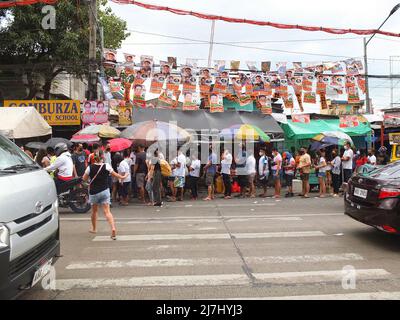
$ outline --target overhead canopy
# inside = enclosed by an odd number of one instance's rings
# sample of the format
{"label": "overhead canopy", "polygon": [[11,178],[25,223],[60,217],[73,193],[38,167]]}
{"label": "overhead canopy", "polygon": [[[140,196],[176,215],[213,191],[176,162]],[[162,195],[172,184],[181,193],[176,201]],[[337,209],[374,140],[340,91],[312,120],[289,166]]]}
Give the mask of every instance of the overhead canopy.
{"label": "overhead canopy", "polygon": [[342,128],[339,127],[339,119],[327,119],[323,120],[311,120],[310,123],[304,123],[292,122],[290,119],[287,124],[282,124],[282,127],[285,133],[285,137],[288,139],[295,139],[299,140],[306,139],[310,139],[322,132],[327,131],[338,131],[343,132],[351,136],[361,136],[365,135],[370,134],[371,128],[369,123],[359,123],[359,126],[356,127]]}
{"label": "overhead canopy", "polygon": [[202,109],[195,111],[189,111],[162,109],[158,108],[154,109],[147,108],[143,109],[133,109],[133,123],[142,122],[152,120],[157,120],[166,122],[173,121],[181,128],[192,129],[197,131],[214,129],[221,130],[234,125],[248,124],[256,126],[260,128],[265,132],[270,133],[283,133],[282,129],[277,122],[272,116],[259,113],[240,112],[234,111],[228,111],[221,113],[210,113]]}
{"label": "overhead canopy", "polygon": [[44,136],[52,134],[52,129],[34,107],[2,107],[0,110],[0,132],[9,138],[14,139],[18,139],[35,137]]}

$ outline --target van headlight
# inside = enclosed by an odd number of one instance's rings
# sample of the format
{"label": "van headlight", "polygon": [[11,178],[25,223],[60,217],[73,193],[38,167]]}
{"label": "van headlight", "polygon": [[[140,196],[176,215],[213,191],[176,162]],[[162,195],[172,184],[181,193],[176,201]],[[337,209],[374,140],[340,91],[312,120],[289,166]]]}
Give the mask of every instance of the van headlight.
{"label": "van headlight", "polygon": [[9,246],[10,241],[9,236],[9,231],[7,227],[5,225],[1,224],[0,224],[0,248],[4,248]]}

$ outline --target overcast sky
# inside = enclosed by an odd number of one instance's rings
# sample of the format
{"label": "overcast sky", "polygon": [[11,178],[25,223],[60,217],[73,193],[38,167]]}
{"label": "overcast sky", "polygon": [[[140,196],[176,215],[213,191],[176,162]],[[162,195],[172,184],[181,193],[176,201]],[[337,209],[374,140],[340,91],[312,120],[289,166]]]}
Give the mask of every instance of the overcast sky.
{"label": "overcast sky", "polygon": [[[297,1],[277,0],[248,0],[244,1],[232,0],[142,0],[142,2],[212,14],[282,23],[341,28],[366,29],[377,28],[384,20],[390,11],[400,0],[367,1],[359,0],[337,0],[333,1],[309,0]],[[288,30],[216,21],[214,42],[252,42],[256,43],[241,43],[237,45],[261,48],[266,50],[218,45],[214,45],[213,59],[251,61],[301,61],[305,62],[320,61],[339,61],[345,58],[325,56],[324,55],[356,57],[363,57],[362,37],[353,34],[343,35],[333,35],[321,32],[309,32],[297,30]],[[123,44],[121,51],[138,55],[153,55],[156,61],[171,56],[178,56],[178,63],[184,64],[187,58],[203,59],[198,64],[206,66],[208,57],[209,44],[195,44],[188,41],[146,34],[142,32],[209,41],[210,35],[211,21],[199,19],[191,16],[180,16],[162,11],[152,11],[132,5],[122,5],[109,2],[114,12],[120,17],[127,21],[131,35]],[[371,42],[368,48],[370,74],[389,74],[389,56],[399,56],[396,60],[400,60],[400,39],[378,35]],[[370,83],[370,91],[374,106],[388,106],[390,102],[390,80],[377,80]],[[400,10],[384,25],[383,30],[400,33]],[[396,89],[394,93],[394,102],[400,102],[400,90]],[[394,62],[394,73],[400,74],[400,62]],[[315,40],[319,41],[272,42],[267,41],[306,40]],[[291,51],[297,53],[286,53],[270,51],[266,49]],[[321,54],[321,56],[304,54],[303,53]],[[395,85],[400,83],[393,81]]]}

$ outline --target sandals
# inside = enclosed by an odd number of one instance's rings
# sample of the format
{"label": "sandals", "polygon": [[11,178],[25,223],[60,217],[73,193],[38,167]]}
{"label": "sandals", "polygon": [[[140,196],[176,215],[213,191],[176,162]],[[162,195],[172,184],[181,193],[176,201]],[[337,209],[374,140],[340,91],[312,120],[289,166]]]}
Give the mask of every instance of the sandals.
{"label": "sandals", "polygon": [[112,234],[110,238],[113,240],[117,240],[116,235],[116,231],[114,231],[116,230],[112,231]]}

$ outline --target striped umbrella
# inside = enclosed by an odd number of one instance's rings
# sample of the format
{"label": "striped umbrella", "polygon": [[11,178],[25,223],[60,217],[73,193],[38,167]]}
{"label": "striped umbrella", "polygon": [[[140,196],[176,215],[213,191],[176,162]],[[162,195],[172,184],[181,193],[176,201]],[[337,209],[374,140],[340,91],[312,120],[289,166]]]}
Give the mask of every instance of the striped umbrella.
{"label": "striped umbrella", "polygon": [[187,131],[181,128],[174,124],[155,120],[154,120],[137,123],[128,127],[121,133],[121,137],[124,138],[137,141],[141,141],[146,143],[160,141],[168,141],[175,140],[181,142],[187,141],[191,138],[191,134]]}
{"label": "striped umbrella", "polygon": [[88,126],[85,128],[79,131],[76,135],[96,135],[100,137],[101,138],[116,138],[120,136],[121,132],[117,129],[108,125],[94,125]]}
{"label": "striped umbrella", "polygon": [[78,143],[89,143],[96,142],[100,141],[100,138],[96,135],[91,135],[87,134],[83,135],[79,134],[80,135],[76,134],[70,140],[71,142]]}
{"label": "striped umbrella", "polygon": [[220,138],[221,137],[228,140],[230,139],[245,140],[254,140],[252,141],[260,140],[264,142],[270,142],[270,137],[258,127],[253,125],[245,124],[243,125],[235,125],[228,128],[222,130],[220,134]]}

